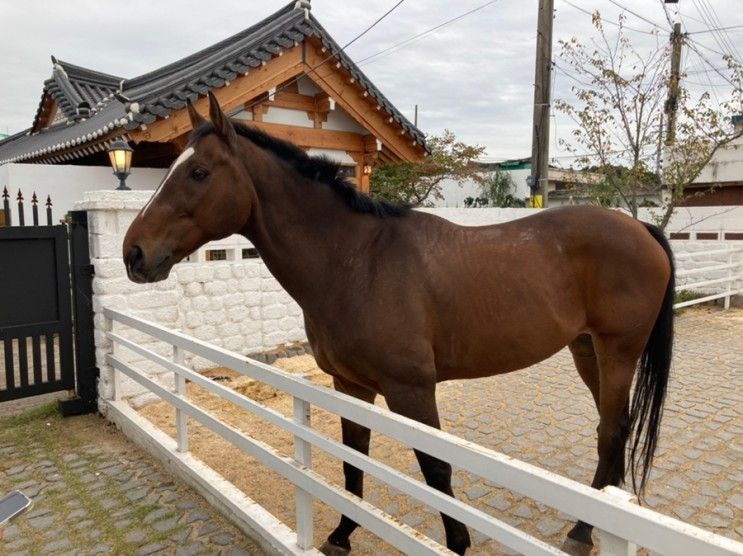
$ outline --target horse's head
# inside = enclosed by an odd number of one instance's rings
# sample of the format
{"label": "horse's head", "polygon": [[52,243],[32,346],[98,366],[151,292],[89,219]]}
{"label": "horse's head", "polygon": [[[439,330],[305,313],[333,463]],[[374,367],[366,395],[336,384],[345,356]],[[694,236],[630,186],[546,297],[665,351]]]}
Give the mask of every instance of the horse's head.
{"label": "horse's head", "polygon": [[129,278],[139,283],[160,281],[167,278],[172,266],[207,242],[226,237],[243,229],[250,217],[254,196],[251,179],[238,153],[238,138],[232,123],[222,111],[215,97],[210,93],[210,123],[201,117],[189,102],[188,111],[194,131],[186,148],[171,166],[166,176],[148,202],[141,210],[128,229],[123,244],[123,256]]}

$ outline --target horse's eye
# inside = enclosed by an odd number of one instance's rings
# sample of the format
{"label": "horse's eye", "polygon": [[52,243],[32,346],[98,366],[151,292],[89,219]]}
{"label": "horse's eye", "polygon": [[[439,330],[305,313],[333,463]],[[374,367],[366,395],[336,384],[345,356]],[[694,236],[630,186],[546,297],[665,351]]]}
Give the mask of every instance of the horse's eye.
{"label": "horse's eye", "polygon": [[210,174],[206,169],[197,167],[191,171],[191,178],[198,182],[203,181]]}

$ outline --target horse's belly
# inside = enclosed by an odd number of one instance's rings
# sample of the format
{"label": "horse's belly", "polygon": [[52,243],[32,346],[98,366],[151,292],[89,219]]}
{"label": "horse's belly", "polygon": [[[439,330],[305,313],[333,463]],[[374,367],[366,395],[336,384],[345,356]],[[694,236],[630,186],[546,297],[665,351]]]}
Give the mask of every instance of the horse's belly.
{"label": "horse's belly", "polygon": [[533,365],[548,358],[562,349],[577,336],[577,331],[565,331],[553,329],[549,335],[541,335],[525,332],[516,335],[506,334],[476,334],[468,336],[456,335],[445,345],[435,346],[437,377],[439,381],[470,378],[478,378],[507,373]]}

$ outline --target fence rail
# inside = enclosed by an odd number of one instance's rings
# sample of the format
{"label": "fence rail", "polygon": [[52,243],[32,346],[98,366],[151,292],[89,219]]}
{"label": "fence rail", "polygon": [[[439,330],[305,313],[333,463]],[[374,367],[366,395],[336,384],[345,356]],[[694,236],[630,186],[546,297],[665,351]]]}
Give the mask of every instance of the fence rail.
{"label": "fence rail", "polygon": [[[403,552],[417,554],[448,554],[447,549],[328,481],[311,469],[310,445],[351,464],[435,510],[446,513],[512,549],[525,554],[565,554],[558,549],[460,501],[447,496],[378,461],[349,448],[311,428],[309,413],[311,404],[364,425],[409,446],[445,460],[462,469],[597,526],[602,542],[602,554],[628,554],[637,544],[659,554],[733,555],[743,553],[743,545],[630,503],[627,493],[611,487],[602,492],[353,398],[269,366],[119,311],[104,309],[108,337],[114,346],[106,359],[113,372],[114,395],[106,402],[125,428],[148,426],[120,398],[120,375],[129,377],[175,407],[177,439],[168,449],[162,441],[155,448],[182,463],[188,461],[188,420],[192,418],[291,481],[296,487],[296,532],[291,532],[275,518],[260,514],[252,523],[278,552],[289,554],[315,554],[311,499],[316,498],[346,515]],[[293,459],[225,424],[187,399],[184,383],[188,380],[291,433],[295,439],[295,453]],[[183,366],[183,351],[187,351],[285,392],[294,397],[294,414],[291,418],[244,396]],[[176,374],[174,390],[144,375],[119,356],[122,346]],[[122,324],[173,346],[173,358],[167,358],[139,345],[116,330]],[[156,442],[154,432],[149,441]]]}
{"label": "fence rail", "polygon": [[[681,278],[700,274],[713,275],[724,273],[724,276],[706,279],[691,283],[680,284],[675,287],[676,292],[683,291],[692,291],[714,285],[728,284],[725,290],[675,304],[673,308],[677,309],[718,299],[724,299],[724,309],[729,309],[731,296],[742,294],[743,290],[738,289],[743,283],[743,256],[736,258],[737,254],[743,254],[743,247],[729,247],[727,248],[714,248],[710,250],[685,253],[674,256],[678,264],[676,277]],[[700,267],[684,268],[685,261],[700,257],[726,258],[726,262],[722,263],[718,260],[710,260],[710,264]]]}

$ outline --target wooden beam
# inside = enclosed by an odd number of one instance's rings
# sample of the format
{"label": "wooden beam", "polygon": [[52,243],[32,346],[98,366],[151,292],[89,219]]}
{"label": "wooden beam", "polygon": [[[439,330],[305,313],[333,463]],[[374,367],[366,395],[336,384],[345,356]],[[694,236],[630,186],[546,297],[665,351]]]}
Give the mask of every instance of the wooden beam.
{"label": "wooden beam", "polygon": [[317,148],[358,152],[363,152],[364,144],[364,139],[362,135],[352,132],[310,128],[263,122],[244,121],[244,125],[262,130],[278,138],[287,140],[303,148]]}
{"label": "wooden beam", "polygon": [[[336,103],[361,125],[382,140],[386,147],[400,160],[414,162],[422,160],[425,155],[424,149],[419,145],[412,146],[412,138],[409,134],[401,135],[399,124],[389,122],[389,116],[386,111],[377,111],[357,83],[351,83],[332,63],[320,65],[326,56],[321,55],[318,48],[313,40],[306,40],[306,61],[308,77],[319,87],[336,101]],[[309,71],[314,67],[315,71]]]}
{"label": "wooden beam", "polygon": [[[282,56],[274,58],[262,66],[250,69],[247,75],[239,77],[228,86],[212,90],[224,111],[229,112],[245,103],[245,99],[254,98],[298,75],[302,74],[306,67],[302,59],[302,44],[284,52]],[[129,134],[132,140],[136,143],[143,141],[166,142],[190,130],[191,126],[185,107],[177,111],[174,111],[169,118],[156,120],[144,130],[133,130]],[[208,99],[200,96],[194,104],[197,110],[202,114],[208,113]]]}

